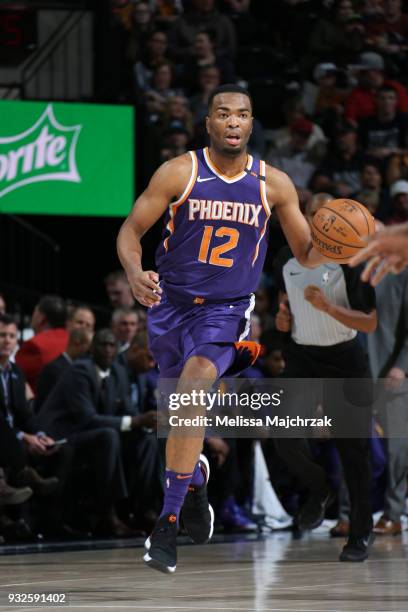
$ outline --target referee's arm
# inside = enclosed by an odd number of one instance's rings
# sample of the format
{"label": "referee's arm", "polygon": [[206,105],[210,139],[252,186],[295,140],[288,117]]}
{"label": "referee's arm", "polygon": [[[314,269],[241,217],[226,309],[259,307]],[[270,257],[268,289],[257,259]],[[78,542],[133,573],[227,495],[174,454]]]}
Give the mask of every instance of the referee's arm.
{"label": "referee's arm", "polygon": [[370,333],[376,330],[377,323],[377,314],[375,308],[368,313],[363,311],[341,306],[331,302],[319,287],[310,284],[304,291],[304,297],[313,307],[324,312],[339,322],[348,327],[364,333]]}

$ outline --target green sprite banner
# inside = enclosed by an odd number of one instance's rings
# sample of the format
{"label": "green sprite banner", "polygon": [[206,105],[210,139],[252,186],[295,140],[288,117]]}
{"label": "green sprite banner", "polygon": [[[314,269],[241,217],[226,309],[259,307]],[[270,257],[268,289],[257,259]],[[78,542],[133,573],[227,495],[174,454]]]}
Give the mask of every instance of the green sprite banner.
{"label": "green sprite banner", "polygon": [[35,214],[109,216],[126,216],[132,206],[134,193],[133,129],[133,109],[129,107],[103,105],[0,101],[0,212]]}

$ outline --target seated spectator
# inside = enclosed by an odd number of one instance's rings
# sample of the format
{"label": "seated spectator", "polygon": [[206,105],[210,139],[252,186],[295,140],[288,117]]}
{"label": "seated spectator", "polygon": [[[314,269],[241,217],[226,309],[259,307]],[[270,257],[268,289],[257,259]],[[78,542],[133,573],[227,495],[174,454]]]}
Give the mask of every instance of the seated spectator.
{"label": "seated spectator", "polygon": [[52,390],[66,369],[70,367],[75,360],[84,357],[88,354],[91,344],[93,335],[87,329],[81,328],[73,329],[70,333],[66,351],[45,366],[39,378],[37,388],[37,394],[35,404],[37,412]]}
{"label": "seated spectator", "polygon": [[190,140],[189,133],[183,123],[178,120],[173,120],[168,127],[163,136],[164,141],[163,146],[160,152],[160,156],[162,163],[185,153],[188,151],[188,145]]}
{"label": "seated spectator", "polygon": [[308,41],[309,47],[309,51],[306,55],[306,60],[309,60],[311,66],[324,61],[335,62],[343,66],[352,61],[357,53],[362,49],[364,38],[364,28],[361,17],[353,11],[353,6],[351,0],[336,0],[333,5],[331,15],[323,16],[317,20],[315,26],[312,30]]}
{"label": "seated spectator", "polygon": [[[173,88],[174,73],[174,69],[172,65],[169,61],[165,60],[154,67],[152,75],[151,87],[146,91],[145,96],[146,102],[150,105],[148,109],[153,108],[155,113],[162,115],[164,112],[167,98],[174,96],[181,93],[181,91]],[[155,105],[152,107],[152,102]]]}
{"label": "seated spectator", "polygon": [[272,156],[267,156],[266,160],[272,165],[286,173],[290,176],[297,190],[299,196],[300,204],[304,207],[311,194],[308,189],[309,182],[316,169],[318,160],[316,151],[312,150],[307,150],[307,143],[313,129],[313,123],[305,118],[298,118],[291,126],[291,139],[287,145],[278,149],[274,150]]}
{"label": "seated spectator", "polygon": [[338,197],[350,197],[351,194],[361,189],[361,173],[365,159],[357,144],[357,135],[356,130],[353,125],[347,122],[343,122],[337,125],[334,141],[334,148],[330,149],[318,168],[311,182],[312,190],[319,192],[329,192]]}
{"label": "seated spectator", "polygon": [[153,14],[151,10],[148,2],[140,1],[133,5],[133,10],[129,35],[127,54],[127,56],[133,64],[145,55],[148,41],[154,30]]}
{"label": "seated spectator", "polygon": [[0,315],[6,313],[6,302],[3,294],[0,293]]}
{"label": "seated spectator", "polygon": [[170,33],[170,42],[174,57],[178,61],[183,61],[186,57],[194,55],[194,45],[195,37],[198,32],[207,31],[211,32],[214,38],[216,47],[220,52],[233,57],[235,53],[236,43],[236,38],[233,25],[227,16],[219,13],[216,9],[214,0],[191,0],[188,11],[176,20]]}
{"label": "seated spectator", "polygon": [[390,202],[388,190],[383,188],[382,184],[383,180],[378,162],[374,160],[368,160],[364,163],[361,175],[361,190],[354,194],[352,194],[352,198],[365,205],[373,216],[377,219],[382,220],[386,219],[390,214]]}
{"label": "seated spectator", "polygon": [[74,307],[69,311],[66,326],[69,333],[74,329],[84,329],[93,334],[95,327],[95,316],[91,308],[85,305],[79,305]]}
{"label": "seated spectator", "polygon": [[125,369],[115,361],[117,354],[117,343],[112,331],[103,328],[95,334],[91,349],[91,358],[77,361],[65,372],[41,407],[38,417],[38,421],[44,429],[53,433],[55,437],[66,437],[75,450],[78,463],[84,463],[93,475],[94,495],[94,510],[98,517],[97,532],[109,534],[121,537],[135,535],[135,531],[118,519],[115,508],[115,503],[128,497],[128,492],[122,458],[122,433],[141,429],[140,415],[136,414],[129,397],[129,383]]}
{"label": "seated spectator", "polygon": [[349,91],[344,87],[340,87],[338,83],[339,79],[339,70],[335,64],[331,62],[325,62],[317,64],[313,71],[313,82],[307,81],[303,84],[302,95],[302,104],[305,111],[308,115],[313,117],[324,127],[330,128],[330,126],[337,118],[343,114],[343,104]]}
{"label": "seated spectator", "polygon": [[193,121],[195,128],[195,147],[199,148],[207,144],[207,137],[204,122],[208,112],[208,102],[210,94],[220,85],[220,74],[219,69],[215,66],[204,68],[200,70],[198,79],[200,88],[197,94],[190,99],[190,107],[193,114]]}
{"label": "seated spectator", "polygon": [[157,427],[157,411],[156,392],[157,382],[154,370],[155,363],[148,346],[147,332],[138,332],[133,338],[128,349],[118,356],[118,361],[127,371],[129,383],[129,390],[132,412],[139,418],[139,428],[126,437],[122,435],[123,452],[129,490],[129,496],[132,503],[132,510],[137,513],[145,523],[148,511],[159,511],[158,503],[162,496],[161,481],[164,470],[159,451],[160,446],[156,431]]}
{"label": "seated spectator", "polygon": [[312,123],[312,130],[306,144],[306,149],[316,151],[318,155],[324,155],[326,149],[327,139],[321,127],[306,116],[305,109],[302,102],[299,98],[296,98],[287,104],[284,112],[286,121],[285,125],[277,129],[274,135],[273,142],[273,148],[271,148],[271,155],[274,149],[284,147],[288,145],[292,138],[292,127],[294,123],[300,119],[306,119]]}
{"label": "seated spectator", "polygon": [[176,126],[182,126],[187,133],[188,137],[191,138],[193,134],[193,118],[189,106],[188,100],[185,96],[179,95],[170,97],[166,101],[163,117],[162,132],[165,133]]}
{"label": "seated spectator", "polygon": [[[0,315],[0,375],[1,379],[0,392],[0,464],[9,470],[11,484],[20,487],[28,487],[41,496],[47,496],[47,504],[42,510],[42,517],[50,527],[62,522],[64,511],[63,499],[67,494],[66,487],[72,464],[72,451],[67,447],[54,447],[55,440],[39,429],[31,403],[26,400],[25,379],[19,367],[9,360],[17,343],[17,327],[13,319],[7,315]],[[35,468],[48,472],[50,477],[42,478]]]}
{"label": "seated spectator", "polygon": [[155,0],[156,9],[154,16],[155,23],[167,28],[176,20],[183,11],[183,4],[182,0]]}
{"label": "seated spectator", "polygon": [[38,303],[35,308],[32,316],[31,325],[35,333],[33,337],[23,343],[16,355],[16,363],[23,371],[28,383],[35,393],[38,378],[44,366],[62,353],[66,348],[68,340],[68,333],[65,327],[67,314],[65,302],[58,296],[49,295],[42,298]]}
{"label": "seated spectator", "polygon": [[377,90],[376,97],[376,107],[375,114],[369,116],[361,120],[359,126],[359,139],[361,147],[365,150],[367,154],[379,160],[386,160],[393,154],[399,153],[400,151],[408,148],[408,114],[397,112],[397,95],[394,88],[384,86]]}
{"label": "seated spectator", "polygon": [[393,62],[401,67],[406,66],[406,53],[408,50],[408,16],[402,13],[401,0],[384,0],[382,14],[378,15],[378,19],[373,19],[368,22],[366,28],[367,38],[372,46],[389,57]]}
{"label": "seated spectator", "polygon": [[362,119],[375,113],[375,99],[376,91],[384,86],[390,87],[396,91],[398,100],[398,111],[403,112],[408,112],[408,93],[405,87],[397,81],[387,79],[384,72],[385,66],[383,58],[379,54],[372,52],[364,52],[359,56],[357,61],[358,77],[358,86],[352,90],[345,102],[345,118],[351,121],[357,123]]}
{"label": "seated spectator", "polygon": [[118,344],[118,349],[120,353],[128,349],[133,338],[138,330],[138,315],[135,310],[124,308],[119,308],[114,310],[112,315],[111,328]]}
{"label": "seated spectator", "polygon": [[282,341],[277,332],[274,337],[271,333],[267,338],[267,342],[265,346],[265,351],[263,357],[262,370],[265,377],[270,378],[280,377],[282,375],[285,368],[285,363],[282,350]]}
{"label": "seated spectator", "polygon": [[[257,38],[258,23],[251,11],[251,0],[222,0],[221,5],[221,11],[226,14],[231,20],[234,26],[236,33],[236,37],[239,42],[241,47],[245,45],[251,45]],[[220,2],[217,3],[220,7]]]}
{"label": "seated spectator", "polygon": [[390,188],[390,194],[392,202],[392,216],[384,222],[388,225],[398,224],[408,221],[408,181],[400,180],[392,184]]}
{"label": "seated spectator", "polygon": [[259,317],[262,329],[264,332],[275,327],[273,311],[273,300],[271,292],[264,286],[260,286],[256,292],[255,312]]}
{"label": "seated spectator", "polygon": [[126,275],[123,270],[116,270],[118,271],[111,272],[104,280],[106,292],[112,309],[123,307],[128,308],[132,308],[137,304],[134,298],[129,284]]}
{"label": "seated spectator", "polygon": [[152,80],[154,68],[167,60],[167,35],[165,32],[157,31],[151,33],[147,41],[145,53],[133,66],[136,89],[136,91],[146,91],[152,87]]}
{"label": "seated spectator", "polygon": [[404,180],[408,180],[408,149],[405,149],[391,156],[387,163],[386,176],[387,184],[389,185],[400,179]]}
{"label": "seated spectator", "polygon": [[186,58],[183,67],[183,82],[190,95],[195,93],[199,89],[198,76],[200,68],[216,66],[220,72],[220,83],[231,83],[235,82],[235,74],[234,65],[231,56],[219,53],[215,45],[215,41],[211,32],[203,31],[196,34],[195,38],[193,55]]}

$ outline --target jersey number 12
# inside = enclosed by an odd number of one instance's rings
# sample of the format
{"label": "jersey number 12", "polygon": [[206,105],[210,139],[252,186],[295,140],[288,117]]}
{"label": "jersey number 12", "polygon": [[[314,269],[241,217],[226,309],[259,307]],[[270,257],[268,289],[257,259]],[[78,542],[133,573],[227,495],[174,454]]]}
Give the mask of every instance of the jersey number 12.
{"label": "jersey number 12", "polygon": [[214,232],[214,226],[205,226],[200,248],[198,259],[200,262],[223,267],[233,267],[234,259],[220,256],[237,247],[239,236],[239,232],[237,229],[229,227],[220,227],[215,232],[215,237],[219,238],[228,237],[227,241],[222,244],[212,248],[209,254],[211,240]]}

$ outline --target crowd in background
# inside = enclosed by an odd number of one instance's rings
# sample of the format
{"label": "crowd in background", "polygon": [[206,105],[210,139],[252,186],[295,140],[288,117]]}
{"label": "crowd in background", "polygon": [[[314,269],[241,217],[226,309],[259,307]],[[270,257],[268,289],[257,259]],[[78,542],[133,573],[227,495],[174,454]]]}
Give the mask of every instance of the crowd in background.
{"label": "crowd in background", "polygon": [[[246,0],[153,0],[146,2],[111,0],[106,25],[106,86],[100,97],[114,102],[134,104],[137,108],[139,185],[144,185],[161,162],[208,143],[204,123],[209,95],[219,84],[236,82],[247,86],[254,99],[255,124],[249,145],[250,152],[288,173],[295,185],[304,211],[316,192],[327,192],[336,197],[352,197],[366,205],[380,225],[408,221],[408,15],[402,0],[277,0],[268,4]],[[30,323],[16,319],[6,306],[16,296],[0,295],[0,533],[6,541],[34,541],[43,538],[73,538],[97,536],[133,537],[150,530],[161,507],[165,443],[156,437],[157,370],[148,346],[145,309],[136,304],[122,271],[109,274],[105,280],[108,307],[95,313],[87,304],[73,304],[57,296],[43,296],[35,307]],[[254,441],[214,438],[204,441],[212,467],[210,498],[216,510],[218,528],[243,532],[258,530],[260,518],[253,515],[255,459]],[[280,308],[275,256],[285,240],[272,217],[271,247],[251,322],[251,338],[264,344],[264,356],[244,376],[273,378],[283,374],[285,333],[277,330],[275,317]],[[392,357],[375,375],[405,380],[408,356],[408,280],[406,274],[400,276],[397,314],[388,329]],[[277,455],[272,441],[263,442],[262,447],[271,483],[288,515],[295,516],[305,494],[302,482],[291,475]],[[324,466],[339,496],[329,509],[329,516],[341,520],[340,536],[347,532],[347,517],[339,508],[344,500],[338,457],[329,440],[311,441],[311,452]],[[374,478],[373,501],[375,510],[383,510],[389,480],[389,450],[380,433],[371,440]],[[378,320],[387,315],[387,298],[394,290],[387,285],[377,301]],[[405,492],[408,462],[405,451],[398,487]]]}

